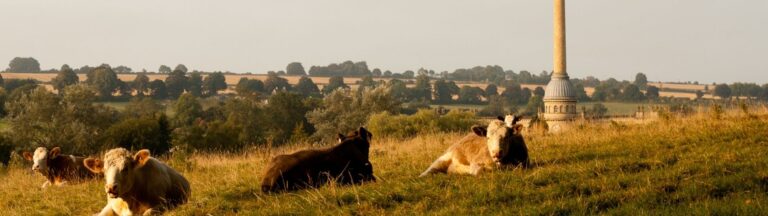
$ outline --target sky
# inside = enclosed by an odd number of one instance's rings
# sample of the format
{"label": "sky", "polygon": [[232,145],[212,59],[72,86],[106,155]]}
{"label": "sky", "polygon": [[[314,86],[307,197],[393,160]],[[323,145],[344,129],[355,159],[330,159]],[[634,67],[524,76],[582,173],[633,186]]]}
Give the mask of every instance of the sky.
{"label": "sky", "polygon": [[[262,73],[281,70],[290,62],[301,61],[307,70],[312,65],[326,65],[347,60],[368,62],[369,67],[400,72],[425,68],[440,72],[483,65],[499,65],[508,70],[527,70],[537,74],[544,70],[552,70],[552,0],[546,0],[294,0],[66,0],[1,0],[0,8],[0,61],[4,70],[8,61],[17,56],[37,58],[43,69],[58,68],[64,63],[74,67],[107,63],[113,66],[125,65],[137,70],[155,71],[162,64],[172,66],[182,63],[191,69]],[[638,72],[645,73],[651,81],[747,82],[768,83],[768,0],[570,0],[566,2],[568,73],[573,77],[593,76],[603,79],[610,77],[631,81]]]}

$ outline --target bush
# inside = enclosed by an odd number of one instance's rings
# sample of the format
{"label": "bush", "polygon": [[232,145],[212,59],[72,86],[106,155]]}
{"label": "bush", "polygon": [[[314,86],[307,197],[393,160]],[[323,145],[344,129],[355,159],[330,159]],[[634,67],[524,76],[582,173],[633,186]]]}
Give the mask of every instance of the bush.
{"label": "bush", "polygon": [[162,155],[168,153],[170,149],[170,130],[167,118],[163,115],[157,118],[150,116],[139,118],[130,118],[113,125],[105,132],[105,144],[111,148],[120,147],[132,150],[149,149],[155,155]]}
{"label": "bush", "polygon": [[415,136],[419,134],[441,132],[451,132],[468,131],[471,126],[478,123],[478,119],[473,113],[454,110],[443,116],[439,116],[434,110],[423,109],[412,115],[393,115],[387,112],[382,112],[371,116],[367,124],[370,131],[376,136],[383,137],[406,138]]}

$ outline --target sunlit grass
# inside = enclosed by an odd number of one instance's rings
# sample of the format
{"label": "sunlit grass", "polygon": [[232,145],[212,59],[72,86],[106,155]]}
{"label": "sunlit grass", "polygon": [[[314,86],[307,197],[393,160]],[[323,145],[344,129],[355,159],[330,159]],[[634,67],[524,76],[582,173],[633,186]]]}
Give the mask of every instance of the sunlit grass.
{"label": "sunlit grass", "polygon": [[[765,117],[746,117],[735,111],[727,113],[720,121],[705,115],[628,125],[613,123],[583,124],[564,134],[526,137],[533,165],[531,169],[498,171],[477,177],[438,175],[422,178],[415,177],[453,142],[465,134],[427,134],[407,140],[377,139],[372,143],[371,158],[378,181],[358,186],[340,187],[332,186],[292,193],[266,195],[259,191],[262,168],[271,156],[304,148],[300,146],[282,148],[271,151],[259,150],[237,155],[208,154],[191,156],[192,168],[180,170],[191,182],[193,192],[191,202],[169,213],[177,215],[263,215],[293,214],[302,215],[402,215],[425,214],[452,215],[561,215],[566,214],[667,215],[760,215],[768,211],[768,122]],[[41,190],[42,177],[30,173],[27,168],[13,167],[0,173],[0,207],[5,215],[25,215],[48,214],[79,215],[95,213],[106,203],[101,181]]]}

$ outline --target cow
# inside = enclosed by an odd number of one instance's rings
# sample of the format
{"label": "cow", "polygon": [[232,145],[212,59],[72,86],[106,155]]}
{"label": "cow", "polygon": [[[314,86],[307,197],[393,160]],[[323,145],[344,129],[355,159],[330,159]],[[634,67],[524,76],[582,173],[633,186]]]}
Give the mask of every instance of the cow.
{"label": "cow", "polygon": [[319,187],[333,180],[341,185],[362,183],[376,180],[373,174],[373,168],[369,158],[370,141],[373,135],[361,126],[356,132],[348,136],[340,135],[338,144],[329,148],[304,150],[289,154],[275,156],[266,167],[264,173],[261,185],[262,191],[267,193],[272,192],[290,191],[302,189]]}
{"label": "cow", "polygon": [[24,151],[21,155],[27,160],[33,162],[32,171],[40,174],[46,178],[46,180],[41,187],[46,188],[52,185],[61,186],[69,182],[80,182],[86,180],[97,178],[100,175],[92,173],[84,166],[83,162],[86,158],[77,156],[61,154],[61,150],[58,146],[53,148],[49,151],[46,147],[38,147],[33,153]]}
{"label": "cow", "polygon": [[105,153],[103,159],[89,158],[83,161],[87,168],[95,173],[103,173],[105,178],[105,190],[107,194],[107,204],[98,215],[102,216],[113,215],[142,215],[159,214],[183,204],[187,202],[191,192],[190,185],[186,178],[164,163],[150,156],[149,150],[143,149],[134,154],[123,148],[116,148]]}
{"label": "cow", "polygon": [[447,151],[431,164],[429,168],[419,176],[422,177],[435,173],[449,173],[477,175],[484,171],[493,170],[499,168],[517,166],[527,167],[529,165],[528,152],[521,133],[523,125],[515,124],[519,119],[513,116],[507,116],[507,118],[500,117],[497,119],[490,121],[487,127],[475,126],[471,128],[473,132],[467,135],[453,145],[449,147]]}

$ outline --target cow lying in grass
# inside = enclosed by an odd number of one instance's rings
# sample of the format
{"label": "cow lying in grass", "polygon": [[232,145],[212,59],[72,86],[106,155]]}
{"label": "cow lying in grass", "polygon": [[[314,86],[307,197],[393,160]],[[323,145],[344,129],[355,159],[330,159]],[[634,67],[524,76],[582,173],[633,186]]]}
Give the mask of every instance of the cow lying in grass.
{"label": "cow lying in grass", "polygon": [[32,170],[42,175],[46,178],[46,182],[42,184],[42,188],[46,188],[51,185],[61,186],[69,182],[78,182],[84,180],[92,179],[100,175],[91,172],[84,166],[83,162],[85,158],[69,155],[61,154],[61,150],[59,147],[55,147],[49,151],[44,147],[38,147],[34,153],[28,152],[23,152],[22,155],[26,160],[33,162]]}
{"label": "cow lying in grass", "polygon": [[128,150],[121,148],[109,150],[105,155],[103,160],[91,158],[86,159],[84,163],[88,169],[95,173],[104,173],[106,182],[105,189],[107,195],[107,204],[98,215],[104,216],[109,215],[147,215],[160,213],[187,202],[191,192],[189,183],[182,175],[157,159],[150,157],[149,150],[142,150],[133,155]]}
{"label": "cow lying in grass", "polygon": [[334,181],[340,184],[356,184],[376,180],[373,174],[373,169],[369,159],[370,140],[373,135],[361,126],[356,132],[346,136],[340,134],[339,139],[340,143],[332,147],[321,149],[303,150],[290,154],[277,156],[266,166],[261,185],[263,192],[276,192],[286,190],[294,190],[322,186],[330,181]]}
{"label": "cow lying in grass", "polygon": [[484,171],[491,170],[504,166],[528,166],[528,152],[521,133],[523,126],[516,124],[516,117],[508,117],[505,119],[501,117],[496,120],[492,120],[487,127],[473,126],[472,129],[473,133],[467,135],[456,143],[449,147],[445,153],[432,163],[430,167],[419,176],[421,177],[436,173],[448,173],[476,175]]}

